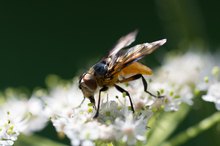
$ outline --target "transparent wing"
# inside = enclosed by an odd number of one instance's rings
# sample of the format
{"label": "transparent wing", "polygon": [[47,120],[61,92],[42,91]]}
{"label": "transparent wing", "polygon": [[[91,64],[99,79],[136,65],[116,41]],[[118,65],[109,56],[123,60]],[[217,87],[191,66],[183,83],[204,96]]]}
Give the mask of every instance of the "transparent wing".
{"label": "transparent wing", "polygon": [[144,57],[145,56],[151,53],[159,47],[166,43],[166,39],[164,39],[150,43],[146,43],[138,45],[135,46],[127,50],[122,50],[115,54],[114,58],[111,59],[109,67],[109,71],[107,76],[111,76],[117,73],[118,73],[124,68],[132,63],[137,61]]}
{"label": "transparent wing", "polygon": [[134,31],[128,34],[127,35],[120,38],[113,49],[109,52],[108,57],[112,56],[116,54],[123,48],[128,46],[133,42],[134,42],[138,32],[137,30]]}

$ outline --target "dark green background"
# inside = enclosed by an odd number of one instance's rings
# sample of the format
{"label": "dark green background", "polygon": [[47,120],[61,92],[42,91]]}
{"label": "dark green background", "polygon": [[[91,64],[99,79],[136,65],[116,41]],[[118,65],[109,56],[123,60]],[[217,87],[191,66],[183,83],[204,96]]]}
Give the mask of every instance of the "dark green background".
{"label": "dark green background", "polygon": [[[204,1],[206,0],[168,0],[124,1],[97,1],[93,0],[71,1],[61,1],[55,0],[51,1],[43,0],[0,0],[0,91],[10,86],[15,87],[25,86],[31,89],[37,86],[45,87],[45,79],[48,74],[56,74],[65,79],[70,79],[79,74],[107,52],[112,47],[119,37],[135,29],[139,29],[139,34],[136,43],[156,40],[167,37],[168,41],[164,47],[145,59],[149,66],[159,65],[161,60],[166,52],[173,50],[179,50],[186,51],[190,45],[194,45],[196,49],[216,51],[219,45],[220,33],[220,12],[219,8],[220,2],[216,0]],[[203,133],[195,139],[188,142],[187,145],[218,145],[219,132],[217,132],[217,125],[207,132]],[[206,117],[215,111],[213,104],[207,104],[203,111],[194,109],[192,113],[179,128],[184,129]],[[44,134],[48,135],[48,129]]]}
{"label": "dark green background", "polygon": [[111,48],[119,37],[135,29],[139,29],[139,35],[136,43],[156,40],[163,38],[168,38],[168,42],[164,49],[157,52],[152,56],[159,55],[160,56],[168,50],[177,49],[180,42],[186,38],[191,41],[198,37],[203,38],[212,45],[217,46],[219,38],[219,29],[220,23],[218,13],[219,6],[217,1],[207,2],[198,0],[193,2],[189,0],[167,0],[129,1],[93,1],[89,0],[75,1],[67,1],[27,0],[15,1],[11,0],[3,1],[0,2],[0,90],[10,86],[16,87],[21,86],[32,88],[36,86],[44,86],[45,77],[49,74],[56,74],[66,79],[70,79],[77,74],[80,73],[80,69],[84,70],[92,61],[94,62]]}

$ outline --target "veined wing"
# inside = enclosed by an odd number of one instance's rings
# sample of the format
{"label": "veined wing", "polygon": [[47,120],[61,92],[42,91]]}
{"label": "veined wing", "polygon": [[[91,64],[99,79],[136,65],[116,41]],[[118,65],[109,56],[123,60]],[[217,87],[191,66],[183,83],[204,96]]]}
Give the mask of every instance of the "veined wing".
{"label": "veined wing", "polygon": [[128,46],[133,42],[134,42],[138,32],[136,29],[135,31],[134,31],[130,33],[125,36],[121,37],[111,51],[109,52],[108,57],[113,56],[118,53],[121,49],[126,47]]}
{"label": "veined wing", "polygon": [[133,41],[134,43],[137,34],[137,30],[134,31],[128,34],[127,35],[120,38],[114,48],[109,52],[107,56],[103,57],[100,61],[93,66],[93,68],[96,72],[98,74],[101,76],[106,75],[107,71],[108,73],[109,66],[111,69],[114,63],[115,63],[117,58],[115,57],[120,51],[122,49],[125,47],[129,46]]}
{"label": "veined wing", "polygon": [[109,67],[107,76],[109,76],[109,77],[115,74],[120,72],[122,69],[126,67],[132,63],[137,61],[139,60],[146,55],[150,54],[151,53],[159,47],[166,43],[166,39],[164,39],[150,43],[146,43],[138,45],[135,46],[127,50],[121,50],[116,54],[115,54],[114,58],[111,59]]}

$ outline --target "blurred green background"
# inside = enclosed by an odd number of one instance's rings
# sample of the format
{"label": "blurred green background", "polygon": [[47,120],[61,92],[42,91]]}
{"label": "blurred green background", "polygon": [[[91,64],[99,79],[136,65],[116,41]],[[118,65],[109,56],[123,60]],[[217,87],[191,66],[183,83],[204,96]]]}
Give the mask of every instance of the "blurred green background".
{"label": "blurred green background", "polygon": [[[139,34],[136,43],[149,42],[164,38],[168,39],[167,45],[144,60],[148,63],[150,67],[160,64],[160,61],[166,52],[173,50],[180,50],[185,51],[192,45],[196,49],[216,51],[219,46],[220,32],[219,1],[191,0],[168,0],[124,1],[99,1],[83,0],[79,1],[69,0],[61,1],[55,0],[51,1],[43,0],[22,0],[18,1],[14,0],[2,0],[0,3],[0,91],[10,86],[15,87],[19,87],[23,86],[32,89],[38,86],[45,87],[45,79],[48,74],[56,74],[65,79],[71,79],[88,68],[91,62],[95,62],[107,52],[121,36],[126,34],[138,28]],[[214,145],[219,144],[218,140],[219,132],[216,136],[216,126],[212,129],[187,143],[187,145]],[[205,118],[215,110],[212,104],[207,104],[204,111],[200,115],[195,109],[180,128],[181,130],[199,121],[195,117],[198,113],[199,119]]]}
{"label": "blurred green background", "polygon": [[[31,88],[38,86],[44,86],[45,77],[49,74],[56,74],[66,79],[70,79],[77,74],[80,73],[80,69],[85,70],[88,66],[90,62],[95,62],[100,57],[104,55],[114,44],[118,38],[135,29],[139,29],[139,34],[136,43],[157,40],[163,38],[168,38],[168,43],[164,48],[149,57],[154,58],[157,56],[162,56],[166,51],[179,48],[181,44],[187,45],[199,40],[205,40],[205,43],[215,47],[219,45],[219,31],[220,21],[218,16],[219,6],[220,2],[199,0],[194,1],[188,0],[159,0],[137,1],[93,1],[85,0],[79,1],[69,0],[61,1],[55,0],[51,1],[43,0],[24,0],[18,1],[14,0],[0,1],[0,90],[10,86],[16,87],[23,86]],[[146,59],[148,63],[152,59]]]}

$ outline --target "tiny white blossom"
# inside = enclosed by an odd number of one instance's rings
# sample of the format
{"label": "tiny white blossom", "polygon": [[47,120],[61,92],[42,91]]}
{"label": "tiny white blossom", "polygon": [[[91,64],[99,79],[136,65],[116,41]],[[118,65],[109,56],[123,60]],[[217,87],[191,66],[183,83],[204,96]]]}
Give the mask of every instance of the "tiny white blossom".
{"label": "tiny white blossom", "polygon": [[49,119],[46,116],[44,112],[44,106],[43,101],[41,101],[38,97],[34,97],[34,96],[30,98],[27,103],[27,110],[30,115],[28,117],[26,127],[22,132],[22,133],[27,134],[31,134],[36,131],[40,131],[41,130],[46,126]]}
{"label": "tiny white blossom", "polygon": [[202,99],[209,102],[214,102],[217,110],[220,110],[220,82],[216,83],[215,83],[211,85],[208,89],[208,91],[206,95],[202,96]]}
{"label": "tiny white blossom", "polygon": [[41,100],[37,98],[34,97],[29,99],[21,98],[10,98],[2,105],[1,109],[3,113],[5,113],[9,112],[11,116],[16,123],[20,123],[19,130],[21,132],[25,134],[30,134],[36,131],[38,131],[44,128],[45,127],[48,120],[48,119],[44,114],[43,109],[43,104]]}
{"label": "tiny white blossom", "polygon": [[157,72],[156,76],[157,80],[161,80],[161,81],[174,83],[180,85],[190,84],[194,84],[198,82],[203,78],[206,73],[207,75],[207,70],[211,70],[211,68],[213,64],[213,60],[211,56],[210,55],[206,55],[199,53],[188,52],[185,54],[174,56],[169,57],[164,61],[165,63]]}
{"label": "tiny white blossom", "polygon": [[98,139],[99,137],[100,132],[99,123],[95,121],[89,121],[84,123],[83,120],[80,124],[80,121],[76,121],[72,118],[71,118],[69,119],[68,119],[64,126],[64,132],[71,141],[72,145],[79,145],[81,142],[81,144],[85,141],[93,141]]}
{"label": "tiny white blossom", "polygon": [[0,145],[3,146],[12,146],[17,139],[17,138],[20,133],[19,129],[20,123],[19,123],[11,117],[10,113],[9,112],[6,114],[1,113],[0,124]]}
{"label": "tiny white blossom", "polygon": [[108,125],[101,124],[99,128],[100,128],[100,132],[99,135],[100,137],[99,138],[105,141],[114,140],[116,135],[114,133],[114,128],[112,124]]}
{"label": "tiny white blossom", "polygon": [[[78,88],[78,84],[76,80],[73,81],[75,82],[71,85],[59,85],[53,88],[48,95],[42,98],[45,101],[46,105],[45,111],[44,111],[47,116],[48,117],[52,117],[55,115],[64,115],[70,111],[71,109],[76,107],[80,105],[80,103],[83,99],[83,96],[81,92]],[[88,103],[87,99],[83,105],[83,106],[87,104],[85,103]]]}
{"label": "tiny white blossom", "polygon": [[159,90],[161,93],[160,94],[165,97],[155,100],[155,101],[152,105],[152,107],[159,106],[164,106],[164,110],[167,111],[176,111],[178,110],[181,103],[185,103],[189,105],[191,105],[193,104],[193,100],[192,102],[193,95],[192,91],[190,87],[186,85],[179,86],[177,85],[173,85],[168,82],[163,83],[159,82],[152,82],[151,85],[151,90],[156,91],[154,90]]}
{"label": "tiny white blossom", "polygon": [[95,145],[92,141],[88,140],[84,140],[86,141],[83,141],[81,145],[84,146],[95,146]]}
{"label": "tiny white blossom", "polygon": [[115,126],[114,124],[116,131],[116,135],[117,139],[121,139],[121,140],[129,145],[135,145],[138,139],[140,141],[144,141],[146,140],[145,133],[147,129],[146,124],[146,119],[145,119],[141,117],[139,119],[135,119],[133,113],[129,112],[131,113],[127,113],[125,118],[124,119],[120,118],[120,117],[115,120]]}
{"label": "tiny white blossom", "polygon": [[101,104],[101,105],[99,117],[99,121],[104,120],[102,121],[106,121],[108,120],[112,121],[119,116],[121,116],[121,113],[119,109],[119,105],[114,101],[110,101],[102,103]]}

